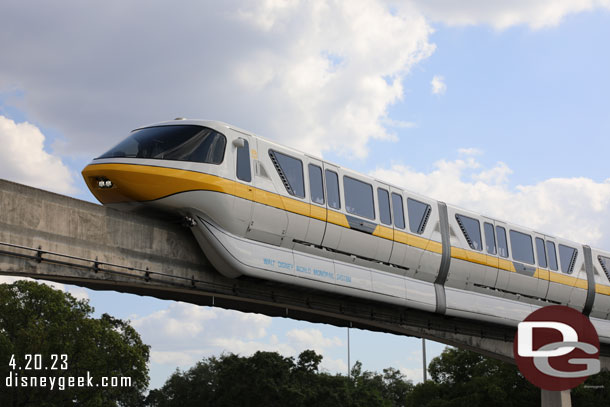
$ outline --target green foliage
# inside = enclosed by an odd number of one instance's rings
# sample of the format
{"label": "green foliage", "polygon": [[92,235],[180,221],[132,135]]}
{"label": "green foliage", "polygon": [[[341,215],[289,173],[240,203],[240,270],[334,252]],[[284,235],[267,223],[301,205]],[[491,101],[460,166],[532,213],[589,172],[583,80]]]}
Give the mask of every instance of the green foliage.
{"label": "green foliage", "polygon": [[306,350],[300,354],[296,361],[292,358],[286,358],[274,352],[258,352],[250,357],[242,357],[232,354],[206,358],[187,371],[178,370],[169,378],[161,389],[153,390],[148,394],[147,405],[154,407],[186,407],[207,405],[222,406],[333,406],[402,406],[413,386],[395,369],[385,369],[383,375],[369,372],[362,372],[361,365],[358,361],[352,370],[352,378],[319,372],[319,365],[323,357],[310,350]]}
{"label": "green foliage", "polygon": [[[0,406],[53,406],[76,405],[90,407],[137,406],[143,403],[143,394],[148,384],[148,369],[149,347],[142,343],[138,333],[126,322],[105,314],[99,319],[91,318],[93,309],[86,300],[77,300],[71,295],[34,282],[20,281],[10,285],[0,284],[0,381]],[[131,387],[69,387],[68,377],[88,376],[92,376],[94,385],[99,384],[102,377],[131,377]],[[6,379],[10,374],[31,377],[51,377],[55,384],[55,389],[50,390],[50,382],[44,387],[7,387]],[[24,370],[28,362],[28,355],[41,355],[41,370]],[[54,361],[52,355],[67,355],[67,369],[51,370]],[[16,369],[12,368],[9,363],[14,354]],[[54,367],[61,368],[60,357]],[[65,390],[58,388],[63,379]],[[36,367],[32,361],[30,367]]]}
{"label": "green foliage", "polygon": [[610,371],[604,371],[588,378],[583,384],[572,390],[571,394],[572,398],[572,405],[582,407],[593,407],[606,406],[610,405]]}
{"label": "green foliage", "polygon": [[408,406],[453,407],[501,406],[505,407],[520,406],[538,406],[540,402],[540,391],[526,380],[519,372],[516,366],[480,355],[470,351],[453,348],[446,348],[440,356],[432,360],[428,368],[432,381],[416,385],[409,401]]}

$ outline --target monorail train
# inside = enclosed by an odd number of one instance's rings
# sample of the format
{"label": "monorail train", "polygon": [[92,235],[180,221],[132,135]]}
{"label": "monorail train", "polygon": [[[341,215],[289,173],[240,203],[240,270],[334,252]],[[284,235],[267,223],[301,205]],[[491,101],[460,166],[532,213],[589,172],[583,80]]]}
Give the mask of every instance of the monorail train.
{"label": "monorail train", "polygon": [[201,248],[218,271],[229,277],[250,276],[411,307],[427,311],[515,326],[534,310],[545,305],[563,304],[589,315],[602,341],[610,344],[610,253],[481,215],[419,195],[270,141],[225,123],[210,121],[177,119],[136,129],[122,142],[91,162],[82,172],[89,189],[102,204],[126,211],[145,206],[172,212],[187,220]]}

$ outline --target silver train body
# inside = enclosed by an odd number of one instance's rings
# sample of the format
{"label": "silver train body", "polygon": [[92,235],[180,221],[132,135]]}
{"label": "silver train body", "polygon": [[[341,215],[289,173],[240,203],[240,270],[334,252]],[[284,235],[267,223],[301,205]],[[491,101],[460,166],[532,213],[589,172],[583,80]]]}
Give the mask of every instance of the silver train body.
{"label": "silver train body", "polygon": [[221,122],[193,120],[175,120],[134,130],[128,139],[90,163],[82,172],[91,191],[103,204],[124,210],[148,206],[172,212],[189,220],[195,237],[208,258],[220,273],[233,278],[244,275],[455,316],[515,326],[536,308],[556,304],[567,305],[590,316],[602,342],[610,344],[610,253],[481,215],[425,197],[275,143]]}

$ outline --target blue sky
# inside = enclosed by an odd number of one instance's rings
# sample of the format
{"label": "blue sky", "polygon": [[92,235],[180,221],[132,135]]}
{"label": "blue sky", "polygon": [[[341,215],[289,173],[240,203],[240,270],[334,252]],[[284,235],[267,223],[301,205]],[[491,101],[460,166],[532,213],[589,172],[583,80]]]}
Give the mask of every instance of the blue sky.
{"label": "blue sky", "polygon": [[[372,174],[420,193],[568,238],[610,249],[610,186],[607,157],[610,146],[610,55],[606,39],[610,38],[610,12],[606,1],[572,2],[495,2],[482,6],[476,0],[461,2],[459,10],[444,1],[262,2],[256,5],[234,0],[217,4],[185,3],[171,12],[162,6],[127,5],[120,2],[75,9],[80,19],[66,18],[75,6],[68,0],[50,6],[0,5],[0,36],[8,40],[0,64],[0,140],[5,147],[0,153],[0,177],[93,200],[79,176],[81,168],[137,126],[181,116],[223,120],[362,172]],[[183,305],[155,299],[65,286],[66,290],[89,299],[98,312],[131,319],[146,341],[152,345],[151,388],[160,386],[177,365],[185,369],[201,358],[224,351],[249,354],[257,349],[276,350],[292,357],[311,346],[323,353],[327,370],[344,372],[346,365],[346,329]],[[421,378],[420,339],[351,330],[351,361],[361,360],[367,370],[397,367],[415,381]],[[429,342],[429,358],[439,354],[444,346]],[[233,327],[245,322],[252,328],[244,334]],[[134,10],[142,10],[146,17],[133,22]],[[442,91],[433,93],[433,78]]]}

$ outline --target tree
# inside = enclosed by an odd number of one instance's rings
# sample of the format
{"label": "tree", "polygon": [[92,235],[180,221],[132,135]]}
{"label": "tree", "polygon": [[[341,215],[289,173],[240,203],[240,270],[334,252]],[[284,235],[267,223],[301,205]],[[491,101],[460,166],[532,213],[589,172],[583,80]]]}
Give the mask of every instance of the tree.
{"label": "tree", "polygon": [[[143,394],[148,384],[148,370],[149,346],[143,344],[137,332],[128,323],[105,314],[98,319],[92,317],[93,309],[86,300],[78,300],[68,293],[52,289],[46,285],[28,281],[18,281],[11,285],[5,284],[0,285],[0,393],[0,406],[60,406],[71,404],[90,407],[133,406],[141,405],[144,399]],[[103,387],[102,377],[109,378],[107,384],[112,385],[112,377],[131,378],[131,386]],[[70,377],[84,377],[83,384],[87,385],[89,375],[93,387],[78,387],[78,378],[70,387]],[[24,379],[33,386],[22,387]]]}
{"label": "tree", "polygon": [[432,381],[420,384],[415,387],[409,401],[409,406],[451,407],[502,406],[506,407],[519,406],[537,406],[540,402],[540,391],[526,380],[519,372],[516,366],[480,355],[474,352],[453,348],[446,348],[439,357],[434,358],[429,365],[429,371]]}
{"label": "tree", "polygon": [[284,357],[275,352],[258,352],[250,357],[242,357],[232,354],[225,354],[218,357],[205,358],[189,370],[183,372],[178,370],[169,378],[161,389],[151,391],[147,399],[147,404],[152,407],[186,407],[206,405],[223,406],[317,406],[321,407],[354,406],[402,406],[413,386],[396,369],[385,369],[383,375],[370,372],[363,372],[361,364],[357,362],[351,372],[351,379],[341,375],[331,375],[318,370],[323,357],[310,350],[306,350],[300,354],[297,360]]}

